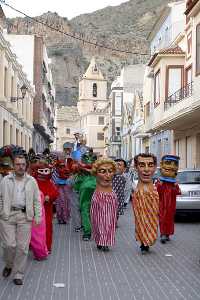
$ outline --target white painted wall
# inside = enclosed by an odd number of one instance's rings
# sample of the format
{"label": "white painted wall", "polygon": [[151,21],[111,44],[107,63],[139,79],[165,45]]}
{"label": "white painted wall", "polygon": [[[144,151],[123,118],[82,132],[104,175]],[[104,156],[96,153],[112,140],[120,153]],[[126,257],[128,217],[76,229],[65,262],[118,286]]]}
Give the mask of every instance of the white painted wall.
{"label": "white painted wall", "polygon": [[152,40],[150,44],[151,54],[152,54],[157,50],[158,50],[162,48],[167,48],[175,39],[179,34],[180,33],[184,31],[185,19],[184,11],[186,6],[185,1],[180,1],[180,2],[168,4],[169,7],[171,7],[171,10],[166,18],[161,25],[155,36]]}
{"label": "white painted wall", "polygon": [[28,79],[31,83],[33,86],[33,75],[34,55],[34,36],[32,35],[16,35],[8,34],[4,33],[4,38],[10,42],[12,51],[17,55],[17,59],[22,66],[23,66],[23,70],[26,74]]}

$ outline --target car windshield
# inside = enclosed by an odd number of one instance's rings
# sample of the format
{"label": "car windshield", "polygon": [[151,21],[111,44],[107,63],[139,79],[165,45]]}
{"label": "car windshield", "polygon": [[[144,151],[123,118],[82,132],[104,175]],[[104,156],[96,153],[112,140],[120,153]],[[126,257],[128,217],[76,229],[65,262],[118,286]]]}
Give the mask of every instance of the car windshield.
{"label": "car windshield", "polygon": [[177,182],[181,184],[200,184],[200,171],[181,171],[179,172],[178,173],[177,178]]}

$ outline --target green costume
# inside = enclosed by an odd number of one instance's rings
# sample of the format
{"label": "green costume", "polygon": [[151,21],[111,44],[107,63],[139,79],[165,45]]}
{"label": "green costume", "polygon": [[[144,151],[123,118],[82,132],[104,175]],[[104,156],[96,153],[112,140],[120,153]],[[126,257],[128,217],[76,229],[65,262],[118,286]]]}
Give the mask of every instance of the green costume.
{"label": "green costume", "polygon": [[90,213],[91,199],[94,192],[96,188],[96,179],[94,176],[88,175],[79,175],[81,176],[77,176],[77,180],[74,187],[79,192],[80,210],[84,236],[91,236],[91,230]]}
{"label": "green costume", "polygon": [[[90,209],[92,196],[96,188],[96,177],[92,176],[90,173],[85,170],[80,172],[82,173],[78,175],[77,175],[75,179],[74,189],[79,192],[79,200],[80,208],[81,218],[83,229],[83,239],[90,239],[91,235],[91,230],[90,213]],[[82,158],[82,162],[86,164],[91,164],[94,160],[94,158],[87,154],[84,154]]]}

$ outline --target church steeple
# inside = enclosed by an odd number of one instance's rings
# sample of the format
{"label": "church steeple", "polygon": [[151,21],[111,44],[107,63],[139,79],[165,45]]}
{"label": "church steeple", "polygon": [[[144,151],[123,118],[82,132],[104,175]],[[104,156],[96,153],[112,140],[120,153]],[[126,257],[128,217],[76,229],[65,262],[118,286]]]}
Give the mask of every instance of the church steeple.
{"label": "church steeple", "polygon": [[91,61],[86,71],[83,75],[79,83],[79,95],[78,110],[81,116],[82,115],[83,115],[90,112],[94,110],[94,106],[98,109],[102,109],[105,105],[106,100],[107,102],[107,82],[102,73],[95,59],[95,57],[92,57]]}
{"label": "church steeple", "polygon": [[107,95],[107,82],[98,66],[94,57],[93,57],[86,71],[83,75],[79,83],[79,100],[77,105],[80,116],[80,126],[82,130],[84,137],[87,141],[87,145],[90,147],[93,147],[94,151],[98,153],[103,154],[105,145],[104,140],[104,133],[103,129],[106,123],[106,107],[108,102]]}
{"label": "church steeple", "polygon": [[83,78],[91,79],[96,80],[104,80],[104,77],[96,62],[96,61],[95,57],[92,57],[90,64],[88,68],[83,76]]}

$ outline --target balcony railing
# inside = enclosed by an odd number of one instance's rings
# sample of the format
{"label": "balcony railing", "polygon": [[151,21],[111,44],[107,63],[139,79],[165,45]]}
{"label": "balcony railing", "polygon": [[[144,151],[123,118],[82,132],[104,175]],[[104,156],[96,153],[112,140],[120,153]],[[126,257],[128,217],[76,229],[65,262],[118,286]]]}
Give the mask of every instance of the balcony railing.
{"label": "balcony railing", "polygon": [[173,106],[179,102],[185,99],[186,98],[191,96],[193,92],[193,82],[191,82],[182,88],[178,90],[173,94],[167,98],[164,104],[164,109],[167,110],[172,106]]}

